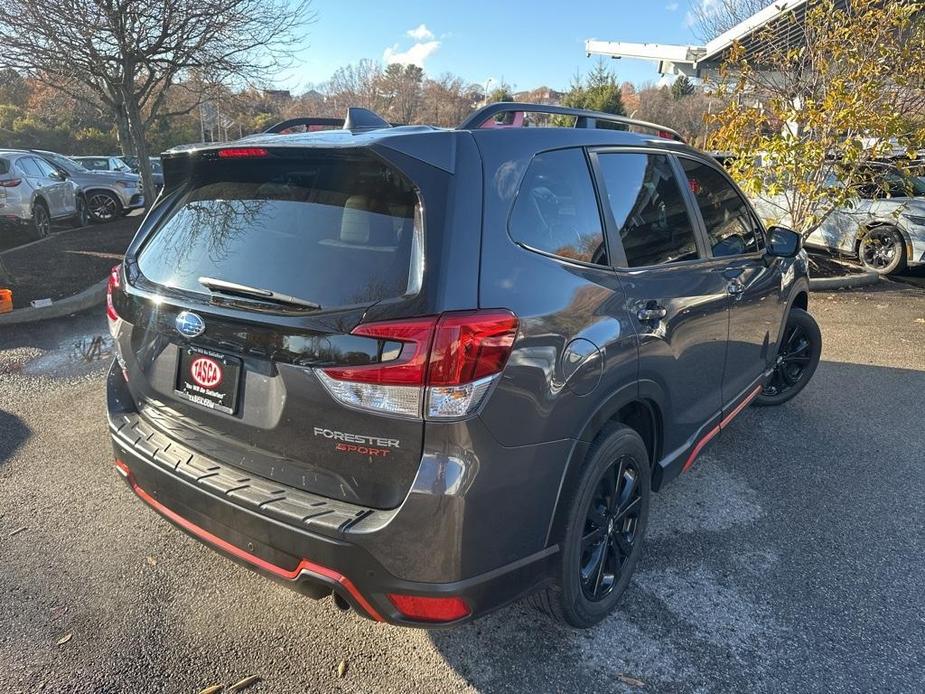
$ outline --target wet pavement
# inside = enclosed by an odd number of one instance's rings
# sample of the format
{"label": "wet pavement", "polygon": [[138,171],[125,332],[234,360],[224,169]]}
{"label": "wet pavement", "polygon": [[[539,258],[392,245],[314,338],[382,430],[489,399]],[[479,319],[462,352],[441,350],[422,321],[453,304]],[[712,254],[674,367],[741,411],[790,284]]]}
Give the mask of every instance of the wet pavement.
{"label": "wet pavement", "polygon": [[114,472],[106,428],[104,384],[109,346],[103,312],[47,323],[0,330],[0,692],[191,692],[255,674],[263,679],[247,692],[574,692],[920,692],[925,678],[925,429],[921,415],[925,378],[925,291],[887,282],[871,288],[813,295],[809,308],[821,323],[825,344],[820,370],[805,392],[782,408],[748,409],[702,453],[696,466],[653,499],[649,537],[636,575],[615,616],[585,633],[560,627],[520,603],[459,629],[430,632],[378,625],[337,610],[330,600],[314,603],[215,554],[144,507]]}
{"label": "wet pavement", "polygon": [[0,348],[4,353],[0,363],[0,375],[16,373],[36,377],[42,376],[71,378],[91,375],[107,367],[112,357],[112,339],[107,330],[105,322],[96,311],[60,320],[50,321],[34,326],[25,326],[14,328],[0,328],[9,334],[0,335]]}

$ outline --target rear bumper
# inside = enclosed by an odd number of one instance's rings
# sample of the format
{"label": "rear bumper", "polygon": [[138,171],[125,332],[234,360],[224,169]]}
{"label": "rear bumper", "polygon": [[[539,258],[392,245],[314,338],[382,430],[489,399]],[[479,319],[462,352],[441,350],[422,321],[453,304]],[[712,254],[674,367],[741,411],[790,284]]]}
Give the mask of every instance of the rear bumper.
{"label": "rear bumper", "polygon": [[0,197],[0,221],[10,224],[21,224],[29,222],[32,218],[32,214],[31,205],[27,202],[22,201],[19,196],[7,195],[7,197]]}
{"label": "rear bumper", "polygon": [[[277,484],[194,453],[152,428],[136,413],[127,411],[121,374],[114,368],[109,377],[109,422],[117,469],[137,496],[173,524],[228,557],[315,599],[336,593],[360,614],[371,619],[399,625],[434,628],[464,623],[508,603],[539,586],[551,574],[558,549],[554,546],[493,570],[459,580],[444,582],[415,581],[393,575],[370,550],[380,535],[383,545],[395,545],[389,526],[403,513],[415,518],[420,509],[409,508],[410,499],[393,511],[378,511],[315,496],[296,490],[284,490]],[[436,624],[405,619],[388,598],[389,594],[435,597],[462,597],[471,611],[465,618]],[[416,556],[429,557],[459,551],[459,545],[431,547],[426,544],[404,547],[405,565],[413,574]]]}

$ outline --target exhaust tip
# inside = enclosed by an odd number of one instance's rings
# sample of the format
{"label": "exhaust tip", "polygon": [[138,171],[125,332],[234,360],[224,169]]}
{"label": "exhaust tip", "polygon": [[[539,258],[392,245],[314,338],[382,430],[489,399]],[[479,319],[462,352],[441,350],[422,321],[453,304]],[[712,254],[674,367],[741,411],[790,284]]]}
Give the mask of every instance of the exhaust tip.
{"label": "exhaust tip", "polygon": [[339,610],[343,612],[347,612],[351,609],[351,605],[339,594],[334,591],[333,596],[334,603]]}

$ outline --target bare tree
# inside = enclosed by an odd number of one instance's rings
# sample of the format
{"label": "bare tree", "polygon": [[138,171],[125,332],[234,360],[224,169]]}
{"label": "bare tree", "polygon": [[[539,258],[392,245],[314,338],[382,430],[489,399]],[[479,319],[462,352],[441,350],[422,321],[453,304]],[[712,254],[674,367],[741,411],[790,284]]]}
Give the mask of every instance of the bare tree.
{"label": "bare tree", "polygon": [[645,86],[636,93],[637,103],[636,116],[644,120],[662,124],[677,130],[687,141],[697,146],[704,146],[709,130],[705,120],[709,113],[720,110],[723,104],[718,98],[705,92],[698,87],[681,96],[676,96],[668,86]]}
{"label": "bare tree", "polygon": [[424,74],[422,68],[413,64],[402,65],[397,63],[392,63],[387,66],[377,81],[377,91],[384,100],[384,113],[389,120],[405,124],[413,122],[420,105]]}
{"label": "bare tree", "polygon": [[773,3],[769,0],[692,0],[690,12],[691,25],[695,34],[700,40],[709,41],[727,31]]}
{"label": "bare tree", "polygon": [[418,120],[444,127],[453,127],[459,124],[475,107],[481,96],[481,89],[479,85],[468,84],[461,78],[450,73],[445,73],[439,77],[425,79],[423,87],[422,100],[422,109],[418,116]]}
{"label": "bare tree", "polygon": [[179,89],[194,87],[200,91],[182,105],[186,113],[198,105],[206,85],[255,83],[261,81],[287,61],[301,36],[296,31],[312,19],[308,0],[58,0],[51,5],[43,0],[18,0],[0,3],[0,66],[15,69],[83,101],[88,93],[113,114],[122,136],[126,138],[139,162],[147,204],[153,200],[154,190],[145,131],[152,119],[173,116],[165,107],[169,95]]}
{"label": "bare tree", "polygon": [[375,61],[364,59],[355,64],[348,65],[337,69],[334,73],[324,89],[335,113],[341,115],[350,105],[369,109],[378,112],[383,104],[383,100],[379,93],[379,84],[383,71],[382,65]]}

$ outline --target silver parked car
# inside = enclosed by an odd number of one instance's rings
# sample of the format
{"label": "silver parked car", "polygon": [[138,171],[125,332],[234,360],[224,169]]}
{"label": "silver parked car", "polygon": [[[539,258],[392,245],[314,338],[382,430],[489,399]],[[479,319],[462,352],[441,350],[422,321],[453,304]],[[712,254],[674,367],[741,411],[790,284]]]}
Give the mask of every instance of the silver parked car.
{"label": "silver parked car", "polygon": [[[905,173],[894,167],[885,165],[868,165],[861,175],[870,182],[860,186],[858,196],[850,206],[835,210],[806,240],[806,245],[857,257],[865,267],[884,275],[901,272],[904,268],[925,265],[925,180]],[[787,224],[784,196],[753,199],[756,210],[765,221]],[[830,184],[834,187],[842,184],[837,173],[833,172],[830,176]]]}
{"label": "silver parked car", "polygon": [[30,227],[35,237],[40,238],[47,236],[53,220],[68,220],[74,226],[82,226],[88,223],[88,209],[83,195],[78,184],[40,157],[27,152],[12,150],[0,150],[0,222]]}
{"label": "silver parked car", "polygon": [[[154,156],[149,156],[152,172],[153,182],[156,190],[159,191],[163,188],[164,182],[162,163],[160,157]],[[134,156],[120,156],[119,159],[130,167],[133,172],[139,173],[138,158]]]}
{"label": "silver parked car", "polygon": [[78,162],[83,166],[92,171],[133,172],[131,167],[118,156],[72,156],[71,159]]}
{"label": "silver parked car", "polygon": [[72,159],[56,153],[40,150],[31,150],[60,170],[67,173],[83,191],[91,218],[99,223],[111,221],[133,209],[143,208],[145,203],[139,175],[127,172],[91,171]]}

